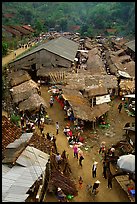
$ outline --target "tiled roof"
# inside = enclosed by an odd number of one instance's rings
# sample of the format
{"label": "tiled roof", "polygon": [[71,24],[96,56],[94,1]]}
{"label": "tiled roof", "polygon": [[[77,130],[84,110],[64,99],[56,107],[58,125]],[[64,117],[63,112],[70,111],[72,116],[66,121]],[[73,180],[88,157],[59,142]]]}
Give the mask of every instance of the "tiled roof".
{"label": "tiled roof", "polygon": [[30,32],[35,32],[33,28],[32,27],[27,25],[25,25],[21,26],[27,30],[32,31]]}
{"label": "tiled roof", "polygon": [[16,26],[13,25],[11,26],[10,27],[16,30],[25,35],[32,33],[28,30],[27,30],[24,28],[20,26],[14,25]]}
{"label": "tiled roof", "polygon": [[14,16],[14,14],[12,13],[6,13],[2,15],[6,18],[13,18]]}
{"label": "tiled roof", "polygon": [[14,29],[9,26],[6,26],[2,25],[2,29],[3,27],[6,31],[7,32],[8,32],[16,36],[21,36],[21,33],[18,31]]}
{"label": "tiled roof", "polygon": [[20,137],[22,133],[21,129],[17,127],[17,126],[10,122],[10,121],[6,116],[2,116],[2,153],[7,146],[9,144],[15,141],[15,139],[21,138]]}

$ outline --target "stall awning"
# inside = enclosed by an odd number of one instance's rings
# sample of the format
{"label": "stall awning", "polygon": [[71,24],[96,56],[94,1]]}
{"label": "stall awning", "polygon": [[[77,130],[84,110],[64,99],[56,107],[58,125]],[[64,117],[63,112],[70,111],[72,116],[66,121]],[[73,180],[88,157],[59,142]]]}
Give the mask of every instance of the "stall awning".
{"label": "stall awning", "polygon": [[75,90],[63,89],[63,92],[62,97],[66,100],[68,101],[71,106],[73,110],[73,112],[75,117],[86,121],[96,121],[96,117],[97,118],[106,113],[109,109],[109,105],[106,103],[102,103],[104,104],[97,105],[92,108],[91,107],[89,101],[85,98],[83,96],[80,92]]}

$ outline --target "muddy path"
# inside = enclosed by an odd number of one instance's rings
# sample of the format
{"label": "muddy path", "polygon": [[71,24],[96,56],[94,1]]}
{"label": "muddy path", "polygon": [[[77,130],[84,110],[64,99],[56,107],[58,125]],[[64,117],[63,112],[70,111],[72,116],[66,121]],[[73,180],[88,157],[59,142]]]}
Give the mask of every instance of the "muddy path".
{"label": "muddy path", "polygon": [[[67,138],[64,136],[63,131],[64,128],[67,123],[64,119],[65,114],[61,107],[59,103],[55,100],[53,107],[48,109],[47,111],[49,115],[53,120],[54,123],[51,125],[45,125],[44,131],[45,135],[48,131],[49,132],[55,135],[57,140],[57,146],[60,153],[64,150],[66,150],[69,156],[69,162],[71,167],[73,178],[78,186],[78,181],[80,175],[84,179],[82,190],[78,188],[78,196],[71,201],[76,202],[130,202],[125,192],[121,188],[115,179],[113,181],[113,188],[108,190],[107,185],[107,179],[104,179],[102,175],[102,162],[101,157],[98,152],[99,148],[100,142],[104,140],[109,145],[113,144],[120,139],[122,139],[124,134],[123,127],[127,121],[132,122],[135,120],[130,115],[129,117],[123,108],[122,112],[119,114],[116,106],[119,104],[119,99],[117,99],[111,103],[111,108],[108,115],[108,119],[110,123],[110,128],[106,130],[104,129],[96,129],[96,135],[97,135],[96,139],[92,140],[88,136],[86,140],[87,141],[86,145],[91,147],[87,150],[89,151],[84,150],[84,154],[85,158],[83,162],[83,167],[81,168],[78,163],[77,159],[73,157],[73,152],[71,148],[68,144]],[[101,182],[98,195],[95,198],[95,200],[90,196],[86,190],[87,184],[94,183],[97,179]],[[47,91],[47,87],[41,86],[41,95],[47,103],[49,101],[50,95]],[[92,179],[91,172],[91,168],[94,160],[98,161],[97,172],[97,177]],[[44,202],[57,202],[56,198],[48,194]],[[60,126],[59,134],[56,137],[56,133],[55,122],[58,121]],[[83,135],[89,136],[92,132],[92,130],[84,131]],[[49,102],[48,105],[49,106]]]}
{"label": "muddy path", "polygon": [[[111,190],[107,188],[107,180],[104,179],[102,175],[102,163],[100,155],[98,153],[100,143],[104,140],[108,146],[109,145],[113,144],[122,139],[124,134],[123,127],[127,122],[135,122],[135,118],[128,116],[124,109],[123,109],[119,115],[117,108],[120,101],[117,99],[110,103],[111,108],[108,114],[108,120],[110,124],[110,129],[101,129],[97,128],[95,134],[96,136],[94,140],[91,137],[94,131],[90,130],[84,131],[83,135],[86,139],[86,143],[89,147],[88,151],[84,151],[85,158],[83,162],[83,166],[81,169],[76,158],[73,158],[73,152],[68,143],[67,138],[63,135],[63,130],[67,122],[64,119],[64,112],[59,104],[55,100],[53,108],[49,107],[47,111],[49,115],[54,121],[53,125],[45,125],[44,133],[50,132],[55,135],[56,135],[55,121],[58,121],[60,126],[59,135],[56,136],[57,141],[57,146],[60,153],[64,150],[66,150],[69,156],[69,162],[71,167],[73,178],[78,186],[78,179],[81,175],[83,179],[83,185],[82,189],[78,189],[78,196],[71,201],[78,202],[129,202],[127,195],[121,188],[114,178],[113,183],[113,187]],[[95,200],[87,193],[86,189],[86,185],[91,183],[92,185],[97,179],[101,182],[98,195],[95,198]],[[97,170],[97,178],[92,178],[91,174],[91,170],[92,164],[95,159],[98,163]],[[47,87],[41,86],[41,95],[48,104],[50,95],[47,91]],[[3,58],[2,59],[2,66],[13,60],[15,56],[14,57],[14,52],[9,55]],[[44,202],[58,202],[55,196],[47,195]],[[21,49],[16,50],[16,56],[17,56],[27,50],[23,48],[19,48]]]}

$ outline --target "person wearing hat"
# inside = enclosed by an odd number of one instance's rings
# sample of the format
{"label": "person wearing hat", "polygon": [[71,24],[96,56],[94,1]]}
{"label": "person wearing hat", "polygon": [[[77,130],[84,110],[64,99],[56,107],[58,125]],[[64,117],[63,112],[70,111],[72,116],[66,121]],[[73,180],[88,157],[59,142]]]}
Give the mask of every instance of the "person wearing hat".
{"label": "person wearing hat", "polygon": [[65,202],[66,200],[66,196],[60,187],[58,187],[57,190],[57,197],[60,202]]}
{"label": "person wearing hat", "polygon": [[92,192],[93,193],[97,194],[96,193],[96,191],[99,186],[100,182],[98,179],[93,185]]}
{"label": "person wearing hat", "polygon": [[93,164],[92,169],[92,175],[94,179],[96,177],[96,173],[97,167],[98,162],[95,161]]}

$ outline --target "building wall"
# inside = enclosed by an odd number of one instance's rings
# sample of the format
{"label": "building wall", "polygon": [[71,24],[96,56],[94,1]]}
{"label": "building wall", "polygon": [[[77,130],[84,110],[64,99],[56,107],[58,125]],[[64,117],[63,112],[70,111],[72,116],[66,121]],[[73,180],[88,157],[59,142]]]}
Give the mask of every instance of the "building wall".
{"label": "building wall", "polygon": [[37,70],[42,66],[49,67],[49,68],[53,66],[53,67],[57,67],[57,65],[64,66],[62,67],[70,68],[71,66],[71,61],[70,61],[59,56],[45,50],[41,50],[37,52],[23,58],[17,61],[12,63],[11,66],[15,68],[16,70],[21,69],[26,66],[30,67],[30,69],[32,64],[36,64],[36,68]]}
{"label": "building wall", "polygon": [[39,53],[39,57],[40,63],[39,61],[40,65],[42,65],[48,67],[48,66],[51,67],[53,66],[56,67],[59,65],[65,67],[71,67],[71,63],[70,61],[59,56],[46,50],[41,50]]}

